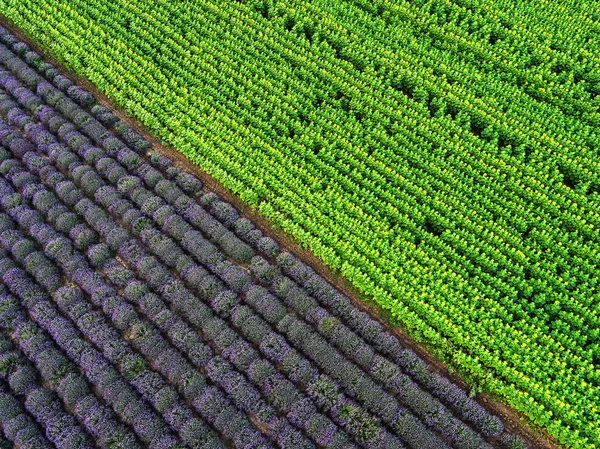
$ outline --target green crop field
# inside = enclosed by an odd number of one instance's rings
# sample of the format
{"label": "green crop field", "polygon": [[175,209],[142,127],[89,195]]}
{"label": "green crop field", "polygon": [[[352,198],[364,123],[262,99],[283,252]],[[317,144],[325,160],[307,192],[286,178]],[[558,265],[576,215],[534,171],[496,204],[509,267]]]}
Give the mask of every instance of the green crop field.
{"label": "green crop field", "polygon": [[600,134],[600,7],[596,1],[438,0],[288,0],[191,1],[141,0],[117,1],[93,0],[0,0],[0,13],[65,66],[86,79],[141,122],[157,137],[183,154],[325,262],[419,342],[425,343],[456,369],[542,427],[568,448],[600,448]]}

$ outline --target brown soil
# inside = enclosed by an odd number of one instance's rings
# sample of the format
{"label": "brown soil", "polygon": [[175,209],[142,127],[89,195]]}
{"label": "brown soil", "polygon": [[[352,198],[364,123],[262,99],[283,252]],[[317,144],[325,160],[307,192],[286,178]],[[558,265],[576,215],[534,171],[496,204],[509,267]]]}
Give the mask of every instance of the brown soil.
{"label": "brown soil", "polygon": [[[353,288],[348,282],[333,271],[307,249],[303,248],[289,235],[280,230],[274,228],[272,224],[253,209],[244,204],[226,188],[198,166],[191,163],[183,154],[172,148],[165,145],[158,139],[150,134],[141,122],[115,106],[111,100],[85,79],[70,71],[35,43],[25,34],[5,17],[0,16],[0,24],[8,29],[16,36],[41,55],[48,62],[52,64],[66,76],[93,94],[99,103],[110,109],[121,119],[126,122],[153,145],[153,149],[172,159],[176,166],[200,178],[207,190],[215,192],[237,209],[241,215],[251,220],[263,233],[277,241],[281,248],[293,254],[311,267],[347,296],[356,307],[367,312],[381,323],[387,331],[395,335],[407,347],[415,351],[429,366],[431,370],[445,376],[468,392],[471,386],[465,379],[456,373],[450,373],[446,364],[433,356],[429,350],[407,335],[402,328],[392,326],[385,318],[382,309],[371,303]],[[530,424],[524,414],[504,404],[487,393],[478,393],[475,400],[501,418],[508,433],[521,436],[532,449],[562,449],[561,445],[543,429]],[[497,442],[496,447],[501,448],[501,444]]]}

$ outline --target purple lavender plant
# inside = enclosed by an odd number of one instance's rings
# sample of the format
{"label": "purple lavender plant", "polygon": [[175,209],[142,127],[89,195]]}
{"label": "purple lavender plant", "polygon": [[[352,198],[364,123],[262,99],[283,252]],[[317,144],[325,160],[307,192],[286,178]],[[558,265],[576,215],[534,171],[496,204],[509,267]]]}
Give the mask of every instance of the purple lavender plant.
{"label": "purple lavender plant", "polygon": [[276,277],[276,276],[280,274],[277,268],[260,256],[256,255],[257,256],[252,257],[250,267],[249,267],[252,273],[259,281],[262,285],[268,286],[272,284]]}
{"label": "purple lavender plant", "polygon": [[275,240],[270,237],[262,237],[258,242],[258,250],[265,254],[269,257],[273,257],[273,258],[277,257],[280,251],[279,245],[275,241]]}
{"label": "purple lavender plant", "polygon": [[290,347],[282,336],[273,332],[269,332],[262,340],[259,347],[262,353],[266,355],[270,359],[277,363],[281,362],[284,357],[291,349]]}

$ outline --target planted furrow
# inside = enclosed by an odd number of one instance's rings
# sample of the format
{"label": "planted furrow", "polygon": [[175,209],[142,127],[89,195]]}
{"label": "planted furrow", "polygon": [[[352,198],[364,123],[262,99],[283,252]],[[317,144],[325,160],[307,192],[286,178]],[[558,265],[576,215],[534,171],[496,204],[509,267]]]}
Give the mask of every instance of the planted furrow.
{"label": "planted furrow", "polygon": [[18,447],[22,449],[56,449],[56,447],[45,437],[36,421],[26,412],[20,402],[9,390],[3,381],[0,381],[0,424],[2,428],[2,433],[10,443],[8,447]]}
{"label": "planted furrow", "polygon": [[[294,432],[289,431],[291,430],[286,430],[286,429],[285,425],[281,430],[287,432],[285,433],[289,436],[286,438],[289,438],[291,442],[292,441],[298,437],[294,437]],[[48,172],[46,169],[46,174],[49,176],[51,176]],[[56,176],[54,176],[54,181],[57,182]],[[343,439],[340,441],[344,441]],[[46,168],[48,168],[47,166]]]}
{"label": "planted furrow", "polygon": [[[114,197],[112,198],[108,197],[109,202],[115,204],[117,203],[113,203]],[[108,228],[104,227],[104,232],[108,234]],[[94,190],[98,188],[100,186],[96,185]],[[117,244],[115,243],[116,246],[118,246],[121,244]],[[144,236],[142,233],[142,240]],[[70,169],[74,168],[70,166]],[[147,241],[149,240],[151,239],[147,239]],[[156,251],[156,250],[157,249],[153,250]],[[113,237],[114,239],[114,234]],[[201,208],[200,210],[202,210]]]}
{"label": "planted furrow", "polygon": [[[65,314],[76,313],[71,318],[89,332],[93,332],[92,340],[123,372],[131,383],[158,409],[172,422],[174,413],[185,413],[187,406],[177,403],[177,395],[167,383],[153,372],[147,369],[146,362],[134,353],[114,329],[107,326],[102,314],[93,310],[88,302],[83,300],[76,301],[78,295],[67,290],[57,292],[56,301],[61,308],[65,307]],[[57,231],[46,227],[43,231],[47,240],[46,247],[51,246],[52,255],[73,279],[79,285],[89,294],[93,302],[111,317],[125,319],[131,311],[123,303],[114,290],[107,285],[88,267],[85,261]],[[201,444],[205,447],[217,447],[219,443],[203,423],[190,418],[190,422],[180,426],[182,434],[190,436],[192,445]],[[205,394],[211,393],[219,403],[220,407],[229,407],[229,420],[217,421],[221,432],[231,427],[226,434],[230,439],[240,427],[239,417],[233,420],[236,415],[224,397],[207,386]],[[192,371],[185,361],[179,361],[180,369],[167,378],[183,390],[185,379],[180,379],[175,375]],[[167,348],[163,348],[165,353],[163,359],[177,362],[177,354]],[[158,365],[158,370],[164,372],[171,368],[167,362]],[[199,390],[190,387],[188,394],[199,396]],[[189,400],[196,401],[195,407],[203,403],[193,395]],[[205,379],[201,378],[193,383],[197,389]],[[170,399],[166,403],[160,402],[163,396]],[[204,415],[214,416],[204,408]],[[248,437],[248,435],[240,435],[241,441]],[[74,265],[73,258],[79,263]],[[155,343],[160,347],[159,340]],[[138,325],[144,325],[138,320]],[[200,438],[204,432],[206,436]],[[70,309],[67,305],[75,307]]]}
{"label": "planted furrow", "polygon": [[[426,365],[412,351],[402,347],[396,338],[383,329],[379,323],[367,314],[352,306],[347,298],[337,293],[335,289],[309,267],[285,251],[277,257],[277,268],[256,257],[250,267],[256,278],[264,282],[271,292],[281,298],[286,305],[304,314],[320,333],[348,356],[354,359],[362,368],[371,372],[372,376],[397,394],[413,381],[425,387],[436,397],[445,403],[463,419],[471,423],[486,436],[497,436],[504,430],[501,421],[465,394],[462,390],[435,373],[430,373]],[[291,277],[281,275],[281,269]],[[390,358],[381,357],[380,353]]]}
{"label": "planted furrow", "polygon": [[[95,369],[101,371],[104,367],[93,363],[73,364],[77,356],[83,354],[85,345],[77,332],[72,331],[67,320],[59,316],[49,316],[45,321],[48,325],[48,331],[56,343],[56,347],[41,328],[29,319],[22,301],[45,311],[49,309],[43,302],[42,288],[23,282],[24,274],[17,269],[13,261],[7,257],[7,253],[2,249],[2,259],[0,267],[4,283],[24,296],[16,297],[6,292],[1,295],[2,308],[6,311],[3,315],[3,326],[8,324],[20,347],[26,353],[45,353],[50,357],[46,359],[46,369],[53,373],[53,381],[57,383],[57,388],[67,405],[72,408],[73,413],[102,447],[112,446],[122,448],[145,448],[128,427],[123,425],[113,410],[103,404],[109,402],[105,389],[97,383],[98,377],[90,376],[90,372],[100,375],[99,371],[90,371]],[[57,349],[68,345],[67,358]],[[95,396],[94,391],[99,395],[100,399]],[[45,319],[42,312],[38,315]],[[91,380],[93,387],[87,384]]]}
{"label": "planted furrow", "polygon": [[[20,397],[24,398],[25,407],[45,430],[46,436],[60,449],[75,447],[82,449],[91,449],[96,447],[91,437],[83,429],[80,423],[70,414],[65,410],[64,405],[57,397],[57,393],[41,386],[38,380],[40,373],[28,363],[24,357],[15,349],[8,335],[0,335],[0,358],[3,368],[0,373],[0,377],[11,386],[12,392]],[[60,367],[54,366],[50,357],[54,354],[44,351],[36,354],[32,353],[27,354],[45,370],[41,374],[44,382],[53,383],[53,388],[57,388],[53,379]]]}
{"label": "planted furrow", "polygon": [[[284,250],[239,211],[155,148],[126,122],[0,26],[0,393],[8,391],[40,425],[56,448],[284,449],[512,449],[523,443],[506,432],[501,421],[466,392],[438,374],[375,319],[363,312],[304,262]],[[430,111],[464,106],[474,93],[463,90],[470,80],[448,87],[452,104],[436,104],[444,87],[432,74],[431,55],[455,53],[415,47],[412,36],[406,51],[387,44],[376,24],[359,24],[352,33],[350,23],[372,14],[363,1],[336,7],[315,2],[286,5],[246,2],[222,7],[208,0],[194,6],[135,0],[121,7],[98,0],[62,5],[53,0],[35,0],[49,9],[9,5],[10,12],[39,20],[53,46],[73,48],[67,59],[76,66],[90,63],[88,75],[164,139],[184,151],[264,215],[291,232],[329,264],[427,338],[441,340],[465,372],[473,372],[520,404],[543,420],[555,414],[570,428],[594,410],[574,406],[573,413],[557,412],[557,404],[575,404],[579,397],[600,398],[591,364],[597,338],[590,334],[591,349],[581,347],[582,334],[553,331],[540,320],[519,326],[532,307],[510,298],[529,287],[506,276],[508,268],[530,275],[528,263],[564,301],[568,297],[577,332],[598,324],[584,292],[592,294],[590,277],[563,271],[571,286],[551,279],[555,268],[539,251],[571,234],[569,230],[542,242],[537,228],[523,241],[521,215],[539,211],[539,219],[555,227],[569,212],[551,199],[555,189],[528,169],[489,158],[491,128],[473,137],[463,124]],[[564,247],[566,260],[592,251],[579,265],[594,269],[596,237],[588,237],[598,217],[593,215],[580,236]],[[514,131],[543,146],[570,151],[583,140],[564,135],[552,142],[535,124],[535,132]],[[473,102],[471,119],[487,122],[523,112],[520,104],[507,111]],[[423,73],[389,72],[392,54],[408,64],[423,58]],[[572,226],[583,226],[585,203],[577,200]],[[361,40],[371,32],[380,53],[375,55]],[[503,189],[500,180],[518,174],[522,180]],[[472,325],[460,329],[453,323],[464,314]],[[447,293],[428,297],[426,283]],[[549,395],[560,381],[565,387],[556,398]],[[201,31],[193,20],[212,18]],[[335,12],[345,10],[349,16],[336,23]],[[406,81],[424,82],[425,94]],[[311,16],[323,13],[318,31]],[[71,38],[82,44],[78,50],[65,40]],[[503,222],[492,219],[499,214],[511,215]],[[528,340],[530,355],[518,348]],[[449,64],[440,73],[457,74]],[[554,363],[566,368],[558,378]],[[551,348],[552,355],[531,365]],[[476,304],[465,300],[478,291]],[[498,86],[481,88],[487,96]],[[482,309],[479,322],[470,314]],[[89,47],[80,39],[87,32]]]}
{"label": "planted furrow", "polygon": [[[140,395],[110,363],[86,338],[85,331],[81,333],[68,321],[64,320],[65,331],[77,336],[81,342],[78,364],[99,391],[105,401],[110,404],[113,408],[126,423],[132,426],[139,438],[147,444],[154,447],[174,448],[181,447],[180,441],[175,438],[163,418],[156,414]],[[3,280],[24,305],[30,314],[34,315],[34,320],[24,319],[25,326],[48,330],[48,321],[43,322],[47,315],[38,316],[32,311],[33,307],[44,308],[47,313],[57,315],[56,306],[52,303],[44,289],[27,276],[26,273],[15,265],[3,274]],[[30,300],[24,295],[25,287],[33,287],[37,296]],[[65,364],[66,358],[52,354]],[[66,348],[61,347],[62,351],[67,352]],[[46,337],[48,344],[52,341]],[[61,352],[54,350],[57,355]]]}
{"label": "planted furrow", "polygon": [[[116,295],[110,295],[111,289],[122,287],[124,282],[131,280],[132,285],[135,280],[132,272],[120,266],[115,258],[102,260],[102,254],[110,255],[104,243],[100,243],[89,249],[87,258],[96,265],[100,265],[104,272],[114,283],[113,288],[97,278],[94,289],[86,288],[96,294],[102,289],[108,298],[100,303],[95,301],[111,319],[121,332],[131,336],[131,344],[136,346],[144,341],[150,342],[138,347],[144,355],[149,363],[155,361],[154,368],[167,377],[168,381],[178,386],[183,395],[191,402],[197,401],[196,407],[202,402],[193,396],[205,381],[203,377],[198,380],[186,378],[185,374],[194,372],[193,366],[168,344],[152,325],[141,320],[132,308]],[[255,415],[259,409],[264,416],[275,419],[273,410],[260,401],[260,397],[246,381],[233,373],[227,373],[210,371],[209,367],[220,363],[219,358],[211,359],[210,350],[187,330],[188,341],[182,340],[196,362],[197,367],[208,372],[211,379],[221,386],[236,384],[240,389],[238,392],[226,391],[240,408]],[[288,435],[290,441],[303,444],[283,422],[261,422],[262,416],[254,416],[267,430],[267,434],[273,438],[279,438],[279,433]],[[77,301],[67,293],[61,292],[60,296],[66,295],[64,304],[74,307],[78,315],[70,318],[77,320],[91,310],[91,305],[81,298]],[[118,339],[114,329],[103,329],[98,325],[93,331],[102,337],[100,341],[113,346]],[[229,410],[228,419],[222,417],[220,426],[233,426],[233,410]],[[167,385],[160,386],[155,379],[152,388],[161,389],[161,395],[169,397]],[[85,262],[81,260],[79,270],[87,270],[87,276],[92,278],[93,272]],[[141,292],[133,285],[130,287],[131,297],[125,293],[129,300]],[[202,413],[210,418],[215,410],[201,409]],[[164,324],[166,310],[162,310],[158,322]],[[79,273],[76,282],[80,283],[79,279],[85,278],[86,274]],[[57,261],[62,264],[67,259],[64,254]],[[185,388],[189,382],[195,384],[194,388]],[[120,348],[120,357],[125,357],[123,348]],[[166,332],[170,327],[163,324],[162,329]],[[73,251],[73,255],[81,257],[80,253]],[[63,301],[57,299],[58,304],[62,307]],[[208,446],[217,444],[209,440]],[[180,341],[187,334],[180,334]],[[254,401],[247,397],[254,395]],[[63,240],[65,247],[70,244]],[[113,262],[111,271],[109,262]],[[64,313],[70,313],[68,307]],[[224,394],[220,393],[221,402]],[[69,253],[64,247],[63,252]]]}
{"label": "planted furrow", "polygon": [[[115,330],[105,325],[104,318],[95,311],[79,289],[72,286],[64,286],[52,292],[52,296],[60,311],[71,319],[83,333],[89,335],[95,346],[99,347],[108,358],[119,367],[129,382],[165,417],[166,421],[180,433],[184,441],[192,448],[224,447],[215,434],[203,421],[194,416],[186,404],[182,403],[174,389],[155,373],[147,369],[146,362],[131,350],[128,345]],[[112,307],[113,311],[111,315],[121,322],[126,322],[131,313],[114,295],[107,302],[106,308]],[[61,244],[60,239],[51,239],[50,244]],[[176,386],[181,387],[177,380],[169,378]]]}

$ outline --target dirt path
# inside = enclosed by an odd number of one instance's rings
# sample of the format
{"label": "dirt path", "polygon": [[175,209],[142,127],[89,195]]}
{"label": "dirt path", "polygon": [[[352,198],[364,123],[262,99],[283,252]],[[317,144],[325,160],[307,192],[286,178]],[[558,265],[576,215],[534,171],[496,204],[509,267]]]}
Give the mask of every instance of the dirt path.
{"label": "dirt path", "polygon": [[[467,381],[456,373],[450,373],[446,364],[433,356],[427,348],[417,343],[400,328],[392,326],[385,318],[381,308],[367,301],[346,281],[328,267],[308,250],[303,248],[287,234],[276,229],[253,209],[245,205],[227,189],[198,166],[193,164],[181,153],[165,145],[158,139],[150,134],[142,123],[115,106],[111,100],[85,79],[68,70],[4,17],[0,16],[0,23],[37,52],[48,62],[52,64],[62,73],[93,94],[99,103],[110,109],[121,119],[126,122],[153,145],[153,149],[175,161],[175,165],[201,179],[207,189],[215,192],[238,209],[240,215],[249,219],[266,235],[276,240],[281,247],[301,259],[347,296],[356,307],[367,312],[381,323],[387,331],[397,336],[404,346],[412,349],[429,365],[430,369],[448,378],[468,392],[470,387]],[[521,413],[507,406],[487,393],[480,393],[475,397],[478,402],[503,420],[506,429],[509,433],[521,436],[532,449],[561,449],[560,444],[543,429],[529,424],[527,418]],[[497,448],[504,447],[498,443]]]}

